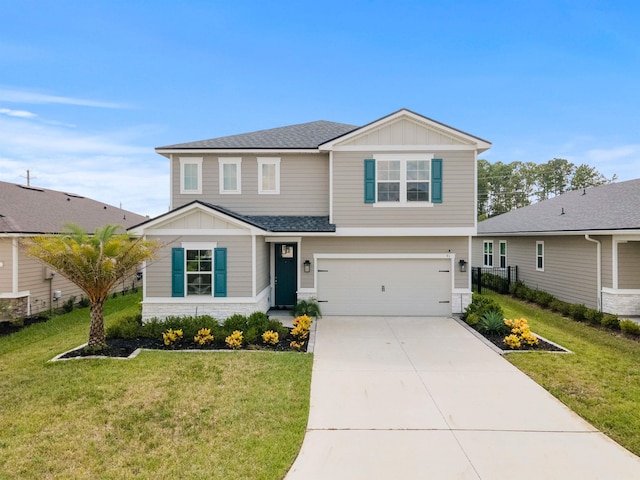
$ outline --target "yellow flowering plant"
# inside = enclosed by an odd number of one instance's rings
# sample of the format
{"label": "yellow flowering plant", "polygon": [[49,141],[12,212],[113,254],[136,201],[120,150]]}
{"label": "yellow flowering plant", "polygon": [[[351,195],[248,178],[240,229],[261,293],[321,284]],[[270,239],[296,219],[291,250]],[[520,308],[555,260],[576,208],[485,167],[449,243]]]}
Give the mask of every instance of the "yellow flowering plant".
{"label": "yellow flowering plant", "polygon": [[183,333],[182,329],[178,329],[174,330],[169,328],[163,335],[164,346],[170,346],[182,339]]}
{"label": "yellow flowering plant", "polygon": [[232,349],[236,350],[241,348],[243,343],[243,331],[235,330],[232,334],[226,337],[225,342],[228,347]]}
{"label": "yellow flowering plant", "polygon": [[503,339],[503,342],[512,349],[522,348],[523,343],[529,346],[533,346],[538,345],[539,341],[537,337],[530,331],[530,327],[527,320],[524,317],[519,319],[509,319],[505,320],[505,324],[510,328],[511,334],[507,336]]}
{"label": "yellow flowering plant", "polygon": [[306,343],[303,341],[295,341],[295,340],[290,342],[290,347],[295,350],[300,351],[304,345]]}
{"label": "yellow flowering plant", "polygon": [[305,315],[297,317],[293,320],[293,324],[294,328],[291,330],[291,334],[297,341],[306,340],[308,337],[312,320],[309,316]]}
{"label": "yellow flowering plant", "polygon": [[262,339],[265,344],[270,345],[276,345],[279,341],[279,334],[276,332],[272,330],[267,330],[269,331],[265,331],[262,335]]}
{"label": "yellow flowering plant", "polygon": [[203,346],[213,342],[214,338],[211,334],[211,330],[207,328],[201,328],[194,337],[194,342],[201,346]]}

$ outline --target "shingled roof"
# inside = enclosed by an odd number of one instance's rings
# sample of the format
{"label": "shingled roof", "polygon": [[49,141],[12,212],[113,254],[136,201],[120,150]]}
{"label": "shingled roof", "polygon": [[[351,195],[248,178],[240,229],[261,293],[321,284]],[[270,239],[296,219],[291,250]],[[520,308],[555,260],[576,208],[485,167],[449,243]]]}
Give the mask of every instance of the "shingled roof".
{"label": "shingled roof", "polygon": [[117,224],[126,228],[146,220],[144,216],[75,194],[5,182],[0,182],[0,234],[14,233],[25,234],[58,233],[65,231],[64,224],[69,223],[75,223],[82,227],[85,231],[93,233],[97,227],[107,224]]}
{"label": "shingled roof", "polygon": [[551,232],[571,232],[625,230],[640,230],[640,179],[633,180],[572,191],[483,221],[478,224],[478,235],[498,234],[515,234]]}
{"label": "shingled roof", "polygon": [[357,126],[321,120],[317,121],[247,133],[179,144],[162,147],[159,147],[155,150],[174,149],[298,149],[316,149],[319,145],[357,129]]}

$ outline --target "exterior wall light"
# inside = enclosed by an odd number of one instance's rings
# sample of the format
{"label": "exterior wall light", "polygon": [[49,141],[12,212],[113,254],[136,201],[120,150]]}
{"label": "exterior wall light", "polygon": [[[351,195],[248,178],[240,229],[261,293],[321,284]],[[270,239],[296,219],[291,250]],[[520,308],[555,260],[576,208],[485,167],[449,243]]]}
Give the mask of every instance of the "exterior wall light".
{"label": "exterior wall light", "polygon": [[305,260],[303,264],[304,270],[305,273],[309,273],[310,271],[311,266],[311,262],[309,260]]}
{"label": "exterior wall light", "polygon": [[459,262],[459,268],[460,272],[466,272],[467,270],[467,262],[463,259],[462,258]]}

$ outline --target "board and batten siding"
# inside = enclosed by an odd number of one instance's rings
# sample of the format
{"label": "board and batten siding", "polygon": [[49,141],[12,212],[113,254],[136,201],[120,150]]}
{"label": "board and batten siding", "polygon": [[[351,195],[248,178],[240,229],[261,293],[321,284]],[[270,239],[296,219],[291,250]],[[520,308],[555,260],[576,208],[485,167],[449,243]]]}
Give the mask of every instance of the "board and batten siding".
{"label": "board and batten siding", "polygon": [[[596,244],[588,241],[582,236],[566,236],[484,237],[474,239],[474,266],[482,266],[482,246],[484,241],[493,240],[494,244],[494,267],[498,259],[498,246],[500,240],[507,240],[507,265],[518,267],[518,279],[531,288],[545,291],[566,302],[577,304],[583,304],[590,308],[597,308],[597,265]],[[544,271],[536,271],[536,241],[544,241]]]}
{"label": "board and batten siding", "polygon": [[381,207],[364,203],[364,160],[374,158],[375,152],[335,152],[333,162],[334,169],[333,182],[333,221],[340,227],[419,227],[424,228],[475,227],[475,175],[476,163],[474,151],[448,151],[446,152],[433,152],[433,158],[442,159],[443,182],[443,202],[429,207]]}
{"label": "board and batten siding", "polygon": [[[221,236],[213,238],[193,235],[194,236],[183,236],[167,244],[160,255],[154,260],[148,263],[146,269],[146,297],[171,297],[171,252],[173,247],[181,247],[183,243],[193,242],[216,243],[216,248],[227,248],[227,297],[252,297],[252,271],[251,236]],[[166,237],[160,237],[149,234],[148,239],[162,242],[166,241]]]}
{"label": "board and batten siding", "polygon": [[312,265],[310,273],[301,272],[301,288],[314,288],[314,254],[410,254],[414,253],[427,254],[456,254],[454,265],[454,288],[469,288],[469,272],[461,273],[457,267],[457,260],[461,258],[467,259],[469,237],[339,237],[329,238],[307,237],[302,240],[300,252],[301,263],[308,259]]}
{"label": "board and batten siding", "polygon": [[[230,154],[212,154],[200,155],[174,154],[172,168],[172,210],[196,200],[222,206],[238,213],[250,215],[271,215],[275,212],[279,215],[310,215],[323,216],[329,214],[329,154],[283,154],[279,153],[259,155],[260,158],[280,158],[280,194],[258,194],[258,168],[257,155],[246,156],[240,152],[236,155]],[[180,158],[188,158],[189,156],[203,158],[202,171],[203,178],[202,187],[202,194],[180,194]],[[220,194],[219,185],[219,158],[238,158],[241,157],[241,194]]]}
{"label": "board and batten siding", "polygon": [[618,288],[623,289],[640,289],[640,242],[636,241],[630,241],[626,243],[618,243]]}

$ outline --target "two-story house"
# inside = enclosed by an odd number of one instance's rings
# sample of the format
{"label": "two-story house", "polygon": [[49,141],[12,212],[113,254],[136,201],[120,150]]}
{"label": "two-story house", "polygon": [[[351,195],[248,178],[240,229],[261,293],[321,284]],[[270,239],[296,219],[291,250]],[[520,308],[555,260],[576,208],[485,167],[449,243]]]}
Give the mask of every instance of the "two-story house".
{"label": "two-story house", "polygon": [[143,318],[177,315],[210,314],[217,318],[295,304],[298,299],[317,299],[324,315],[447,315],[462,311],[471,300],[469,264],[476,227],[476,155],[490,148],[491,143],[403,108],[364,127],[321,121],[156,148],[157,152],[169,159],[171,166],[171,211],[132,228],[132,232],[161,242],[166,246],[158,259],[147,266],[144,289]]}

